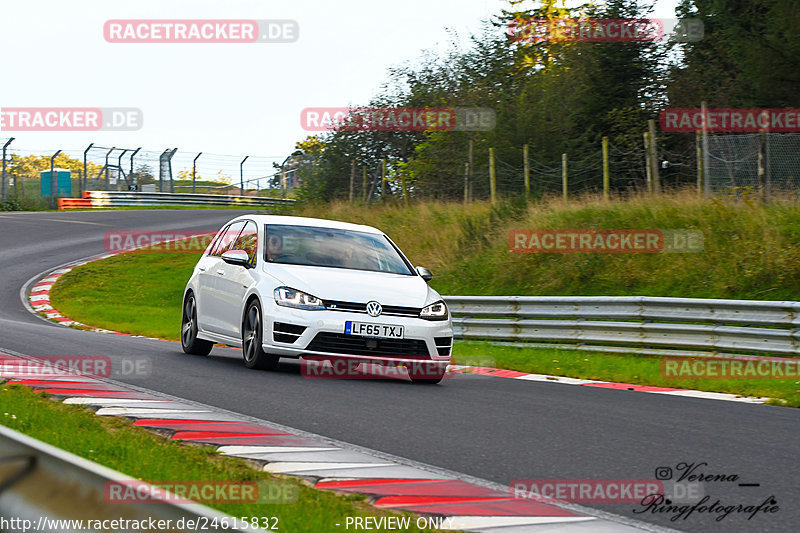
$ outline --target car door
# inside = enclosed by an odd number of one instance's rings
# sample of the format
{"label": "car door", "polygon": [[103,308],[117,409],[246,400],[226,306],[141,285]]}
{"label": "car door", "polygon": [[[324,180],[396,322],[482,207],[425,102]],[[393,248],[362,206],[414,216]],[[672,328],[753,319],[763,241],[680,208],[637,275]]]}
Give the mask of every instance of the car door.
{"label": "car door", "polygon": [[197,272],[197,281],[195,289],[195,297],[197,305],[197,316],[198,326],[200,330],[208,331],[211,323],[211,315],[206,311],[213,306],[213,286],[215,279],[215,267],[220,258],[214,254],[215,249],[219,246],[224,236],[230,227],[230,223],[221,229],[215,236],[196,266]]}
{"label": "car door", "polygon": [[[219,303],[220,317],[222,321],[223,334],[236,338],[241,338],[241,322],[244,305],[244,299],[248,290],[255,282],[253,275],[256,270],[241,266],[228,264],[222,261],[218,267],[219,276],[217,280],[219,288]],[[258,233],[257,225],[252,221],[247,221],[235,241],[228,249],[233,250],[242,250],[247,251],[251,264],[255,265],[257,261]]]}
{"label": "car door", "polygon": [[203,312],[206,319],[206,326],[204,327],[207,331],[219,334],[227,334],[224,302],[220,280],[225,275],[225,264],[220,255],[232,247],[245,224],[245,221],[237,221],[228,226],[209,255],[210,259],[206,266],[206,272],[209,282],[206,286],[206,291],[204,295]]}

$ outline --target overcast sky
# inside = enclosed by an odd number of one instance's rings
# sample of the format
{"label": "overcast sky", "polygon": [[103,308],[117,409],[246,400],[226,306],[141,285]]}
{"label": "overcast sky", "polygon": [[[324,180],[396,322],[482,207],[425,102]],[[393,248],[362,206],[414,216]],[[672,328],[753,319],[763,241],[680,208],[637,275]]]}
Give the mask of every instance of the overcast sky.
{"label": "overcast sky", "polygon": [[[198,152],[252,156],[253,171],[260,172],[273,159],[280,162],[307,133],[300,127],[300,111],[307,107],[330,107],[367,103],[387,78],[386,68],[416,59],[423,49],[435,49],[449,40],[448,28],[465,37],[508,3],[501,0],[404,0],[396,3],[371,0],[168,0],[98,1],[29,0],[4,2],[0,12],[0,44],[4,77],[0,89],[0,107],[135,107],[143,110],[144,124],[140,130],[125,132],[0,132],[0,138],[14,136],[16,150],[41,152],[60,148],[81,153],[89,142],[109,146],[143,147],[156,151],[175,146],[181,153]],[[136,19],[296,19],[301,37],[292,43],[206,44],[122,44],[105,42],[102,25],[109,19]],[[659,0],[654,16],[672,18],[677,0]]]}

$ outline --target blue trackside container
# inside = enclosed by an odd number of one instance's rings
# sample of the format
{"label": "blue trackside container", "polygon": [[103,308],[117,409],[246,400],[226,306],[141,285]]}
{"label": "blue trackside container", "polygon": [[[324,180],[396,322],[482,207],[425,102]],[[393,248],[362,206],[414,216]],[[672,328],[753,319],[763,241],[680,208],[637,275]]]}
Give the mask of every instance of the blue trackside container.
{"label": "blue trackside container", "polygon": [[[52,170],[56,180],[56,196],[63,197],[67,197],[71,196],[71,170],[57,169]],[[47,197],[51,196],[52,189],[51,180],[52,178],[50,170],[40,171],[41,191],[41,197]]]}

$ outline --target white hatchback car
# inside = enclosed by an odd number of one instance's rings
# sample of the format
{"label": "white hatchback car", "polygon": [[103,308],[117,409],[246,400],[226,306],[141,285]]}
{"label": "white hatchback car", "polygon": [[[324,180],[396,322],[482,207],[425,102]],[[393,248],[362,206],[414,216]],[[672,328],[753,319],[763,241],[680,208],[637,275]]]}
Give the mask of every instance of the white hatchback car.
{"label": "white hatchback car", "polygon": [[437,384],[444,375],[451,356],[453,333],[450,313],[441,296],[427,285],[432,276],[426,268],[413,266],[394,243],[382,232],[372,227],[334,221],[287,216],[245,215],[232,220],[219,231],[198,262],[184,292],[181,338],[185,353],[207,355],[215,342],[242,348],[245,365],[249,368],[275,369],[281,357],[389,365],[406,368],[411,381]]}

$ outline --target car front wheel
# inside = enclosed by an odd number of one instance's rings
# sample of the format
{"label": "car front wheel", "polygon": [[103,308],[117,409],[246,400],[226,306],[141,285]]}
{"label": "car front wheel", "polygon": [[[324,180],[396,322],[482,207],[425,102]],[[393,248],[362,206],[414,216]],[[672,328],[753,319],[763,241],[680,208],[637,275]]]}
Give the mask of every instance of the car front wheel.
{"label": "car front wheel", "polygon": [[253,300],[248,306],[244,318],[242,330],[242,346],[244,362],[247,368],[256,369],[274,370],[277,366],[279,362],[279,356],[267,354],[263,351],[262,344],[262,315],[260,305],[258,300]]}
{"label": "car front wheel", "polygon": [[197,308],[195,299],[193,294],[189,293],[186,298],[183,306],[181,334],[181,342],[183,351],[188,354],[199,355],[208,355],[213,347],[213,342],[208,341],[197,338]]}

